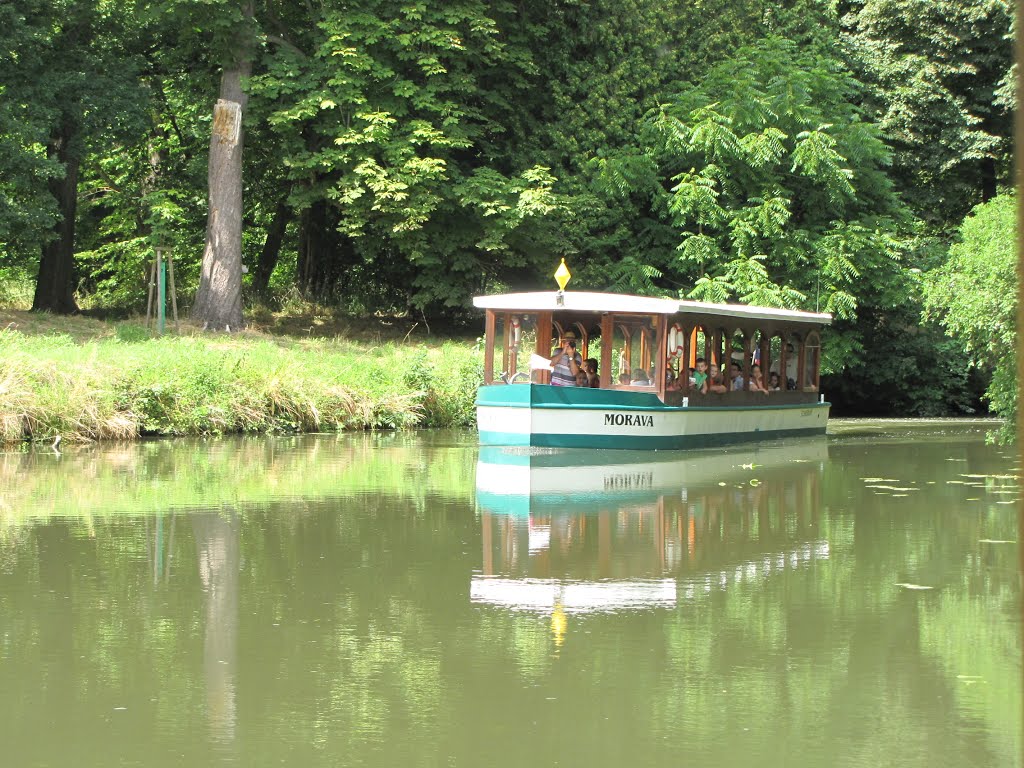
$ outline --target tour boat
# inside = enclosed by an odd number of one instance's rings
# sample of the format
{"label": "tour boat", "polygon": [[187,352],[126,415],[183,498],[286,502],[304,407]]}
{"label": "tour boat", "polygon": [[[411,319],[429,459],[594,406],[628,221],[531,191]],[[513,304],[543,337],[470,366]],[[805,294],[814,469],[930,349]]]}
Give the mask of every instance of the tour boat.
{"label": "tour boat", "polygon": [[[558,290],[475,297],[473,305],[486,311],[484,381],[475,400],[481,445],[646,449],[698,448],[771,438],[825,434],[830,405],[819,392],[821,329],[832,322],[829,314],[734,304],[723,304],[617,294]],[[581,360],[597,362],[597,386],[552,386],[552,350],[572,335]],[[719,391],[702,392],[695,384],[698,358],[720,369]],[[761,369],[764,388],[753,391],[750,385],[755,365]],[[777,376],[777,389],[768,385]]]}

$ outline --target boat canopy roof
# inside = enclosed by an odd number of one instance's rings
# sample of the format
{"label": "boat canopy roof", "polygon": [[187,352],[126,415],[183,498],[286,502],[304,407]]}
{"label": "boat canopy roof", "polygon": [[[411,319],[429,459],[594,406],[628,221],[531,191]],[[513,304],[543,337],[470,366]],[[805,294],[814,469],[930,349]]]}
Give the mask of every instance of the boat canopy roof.
{"label": "boat canopy roof", "polygon": [[630,313],[674,315],[679,313],[723,316],[747,319],[830,325],[832,318],[830,314],[737,304],[721,304],[610,293],[574,291],[564,291],[562,303],[558,303],[558,291],[500,294],[476,297],[473,301],[475,307],[485,309],[522,312],[557,311]]}

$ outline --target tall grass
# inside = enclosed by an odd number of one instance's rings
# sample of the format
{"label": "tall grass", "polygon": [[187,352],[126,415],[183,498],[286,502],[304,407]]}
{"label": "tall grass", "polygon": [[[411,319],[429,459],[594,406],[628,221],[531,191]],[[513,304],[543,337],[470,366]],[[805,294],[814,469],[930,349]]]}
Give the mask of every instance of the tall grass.
{"label": "tall grass", "polygon": [[187,435],[300,432],[425,426],[444,427],[472,425],[474,392],[482,376],[482,355],[468,344],[448,343],[436,348],[420,344],[371,345],[335,340],[285,341],[243,336],[169,336],[151,339],[141,327],[123,323],[107,338],[78,342],[66,335],[28,336],[11,329],[0,331],[0,442],[51,439],[60,434],[65,440],[123,439],[141,435]]}

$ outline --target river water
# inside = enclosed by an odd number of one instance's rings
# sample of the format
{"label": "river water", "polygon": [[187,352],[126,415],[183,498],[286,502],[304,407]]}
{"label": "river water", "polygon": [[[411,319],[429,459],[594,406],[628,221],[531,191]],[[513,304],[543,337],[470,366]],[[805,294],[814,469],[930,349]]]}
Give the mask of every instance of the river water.
{"label": "river water", "polygon": [[1022,692],[1017,453],[984,443],[984,426],[949,422],[833,422],[828,437],[704,452],[541,451],[478,449],[472,432],[161,442],[0,455],[0,764],[7,766],[617,766],[1019,766]]}

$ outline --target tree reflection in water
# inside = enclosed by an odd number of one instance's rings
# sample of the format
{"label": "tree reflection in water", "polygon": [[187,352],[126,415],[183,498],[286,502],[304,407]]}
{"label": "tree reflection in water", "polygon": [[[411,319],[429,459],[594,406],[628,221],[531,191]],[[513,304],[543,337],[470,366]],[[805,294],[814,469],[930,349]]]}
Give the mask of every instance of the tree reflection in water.
{"label": "tree reflection in water", "polygon": [[209,733],[214,742],[227,744],[234,741],[237,715],[236,692],[240,545],[238,515],[232,508],[219,512],[199,512],[191,516],[196,545],[198,572],[203,591],[204,621],[203,665],[206,688],[206,708]]}

